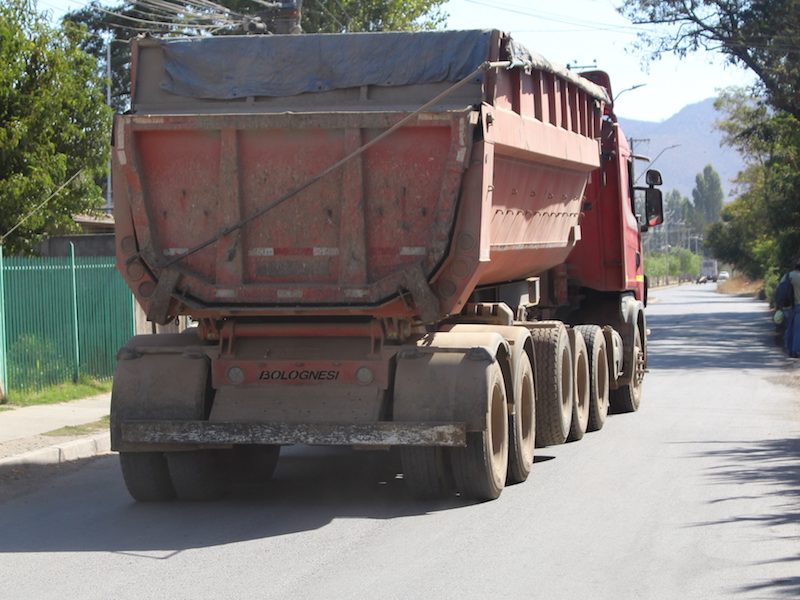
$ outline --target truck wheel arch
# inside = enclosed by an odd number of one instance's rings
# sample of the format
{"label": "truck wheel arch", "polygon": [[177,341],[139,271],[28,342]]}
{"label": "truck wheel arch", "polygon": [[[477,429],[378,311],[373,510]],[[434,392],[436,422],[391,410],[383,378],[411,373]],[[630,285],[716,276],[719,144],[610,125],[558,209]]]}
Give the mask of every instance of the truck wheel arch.
{"label": "truck wheel arch", "polygon": [[112,449],[120,451],[135,451],[148,449],[131,447],[124,442],[123,425],[126,420],[205,419],[210,408],[212,393],[210,382],[210,359],[203,351],[202,344],[193,329],[180,334],[141,335],[133,337],[118,353],[111,399],[111,427]]}

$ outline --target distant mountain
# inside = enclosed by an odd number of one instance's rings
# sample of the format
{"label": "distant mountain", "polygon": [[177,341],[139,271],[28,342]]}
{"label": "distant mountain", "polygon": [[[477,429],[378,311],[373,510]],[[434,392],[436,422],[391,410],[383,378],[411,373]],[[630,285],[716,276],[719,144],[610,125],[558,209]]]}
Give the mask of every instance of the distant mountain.
{"label": "distant mountain", "polygon": [[[661,171],[664,183],[662,190],[666,193],[676,188],[685,196],[691,199],[691,192],[695,185],[695,176],[702,171],[706,164],[711,164],[720,177],[727,202],[731,200],[729,195],[733,185],[731,181],[743,167],[744,163],[739,153],[728,147],[720,147],[722,135],[712,124],[720,118],[713,106],[713,98],[689,105],[670,118],[662,122],[649,122],[619,118],[619,122],[629,140],[633,137],[633,146],[635,154],[642,154],[654,159],[661,150],[679,143],[679,147],[666,150],[652,167]],[[641,173],[648,163],[637,161],[637,173]]]}

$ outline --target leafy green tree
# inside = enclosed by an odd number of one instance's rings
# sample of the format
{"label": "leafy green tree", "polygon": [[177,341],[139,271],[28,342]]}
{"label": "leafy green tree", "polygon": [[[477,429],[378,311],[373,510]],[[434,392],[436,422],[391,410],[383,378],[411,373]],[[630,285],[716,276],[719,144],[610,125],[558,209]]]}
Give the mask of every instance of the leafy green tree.
{"label": "leafy green tree", "polygon": [[720,220],[720,213],[722,209],[724,194],[722,190],[720,177],[710,164],[705,166],[702,172],[696,175],[695,186],[692,192],[694,209],[699,215],[699,220],[703,227]]}
{"label": "leafy green tree", "polygon": [[[90,34],[83,41],[83,49],[96,57],[105,73],[108,49],[106,45],[111,44],[110,51],[112,90],[112,105],[119,113],[127,109],[129,100],[129,70],[130,54],[128,40],[144,32],[159,35],[242,34],[246,19],[260,18],[271,27],[273,14],[258,0],[218,0],[215,5],[222,8],[201,8],[199,2],[188,0],[159,0],[158,4],[129,2],[105,6],[93,5],[66,14],[63,20],[84,26]],[[442,25],[446,16],[440,9],[445,0],[336,0],[332,2],[324,0],[304,0],[302,8],[302,29],[308,33],[334,33],[347,32],[433,29]]]}
{"label": "leafy green tree", "polygon": [[[740,185],[748,192],[752,202],[757,202],[753,195],[757,189],[759,196],[757,200],[762,207],[760,214],[766,228],[777,238],[786,238],[786,249],[781,242],[780,265],[788,267],[800,249],[794,234],[800,224],[800,121],[787,113],[771,111],[761,100],[752,97],[740,88],[724,90],[714,106],[728,116],[717,123],[725,135],[723,142],[735,148],[745,157],[747,169],[740,177]],[[795,244],[794,249],[789,248],[790,244]]]}
{"label": "leafy green tree", "polygon": [[707,242],[717,257],[732,263],[752,277],[765,277],[771,279],[794,264],[800,252],[800,122],[788,113],[771,111],[764,103],[741,89],[728,89],[718,98],[716,106],[725,116],[717,125],[725,133],[724,142],[740,151],[746,160],[746,169],[738,175],[736,182],[742,192],[736,200],[722,210],[722,222],[714,225],[708,231]]}
{"label": "leafy green tree", "polygon": [[702,214],[698,211],[696,205],[677,190],[673,190],[665,196],[665,221],[668,223],[680,223],[690,228],[696,234],[703,234],[704,222]]}
{"label": "leafy green tree", "polygon": [[721,52],[729,62],[747,67],[758,77],[760,90],[772,106],[800,118],[800,95],[796,94],[800,86],[800,1],[792,0],[625,0],[618,11],[635,23],[660,25],[657,29],[640,34],[640,46],[651,51],[651,58],[656,58],[665,53],[676,53],[679,57],[701,49]]}
{"label": "leafy green tree", "polygon": [[684,197],[677,189],[673,189],[664,196],[664,211],[665,221],[670,223],[687,222],[692,208],[688,198]]}
{"label": "leafy green tree", "polygon": [[307,32],[323,32],[335,33],[347,31],[392,31],[434,29],[444,24],[446,16],[440,9],[445,0],[336,0],[332,2],[324,0],[303,1],[303,30]]}
{"label": "leafy green tree", "polygon": [[80,49],[83,32],[70,23],[56,30],[36,11],[31,0],[5,0],[0,5],[0,144],[0,235],[6,236],[3,243],[6,254],[33,252],[42,236],[76,228],[71,215],[99,207],[102,202],[101,188],[94,182],[106,175],[111,111],[104,105],[104,82],[97,74],[95,59]]}
{"label": "leafy green tree", "polygon": [[663,281],[664,277],[675,278],[686,280],[693,280],[700,271],[701,257],[683,248],[674,248],[667,252],[646,254],[644,258],[644,270],[652,282]]}
{"label": "leafy green tree", "polygon": [[684,248],[679,248],[673,253],[677,261],[676,273],[672,273],[684,279],[694,279],[700,271],[700,262],[701,260],[699,256]]}
{"label": "leafy green tree", "polygon": [[760,190],[755,187],[749,192],[745,193],[723,209],[722,221],[711,225],[706,234],[706,242],[718,259],[731,264],[751,278],[756,279],[762,277],[765,272],[769,270],[774,249],[774,243],[764,225],[763,212],[763,205],[759,202]]}
{"label": "leafy green tree", "polygon": [[[690,201],[680,193],[677,189],[673,189],[664,195],[664,223],[662,226],[650,229],[648,233],[648,238],[647,247],[658,249],[663,248],[672,243],[671,237],[675,237],[675,232],[691,223],[691,216],[693,209]],[[673,235],[669,235],[671,231]]]}

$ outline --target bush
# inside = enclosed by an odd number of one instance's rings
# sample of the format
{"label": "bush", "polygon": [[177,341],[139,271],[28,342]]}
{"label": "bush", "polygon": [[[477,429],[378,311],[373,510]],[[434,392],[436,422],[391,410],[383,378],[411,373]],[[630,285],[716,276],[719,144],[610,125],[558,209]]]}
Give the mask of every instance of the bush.
{"label": "bush", "polygon": [[14,342],[10,346],[8,352],[8,374],[9,382],[6,389],[39,389],[50,384],[55,384],[71,380],[73,370],[68,359],[52,340],[38,337],[32,334],[23,334]]}

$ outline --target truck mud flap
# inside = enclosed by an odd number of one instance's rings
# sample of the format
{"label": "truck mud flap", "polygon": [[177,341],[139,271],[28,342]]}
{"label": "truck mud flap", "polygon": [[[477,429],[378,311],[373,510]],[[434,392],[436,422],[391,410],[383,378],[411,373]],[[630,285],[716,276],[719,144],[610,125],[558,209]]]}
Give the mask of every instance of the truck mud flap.
{"label": "truck mud flap", "polygon": [[367,424],[307,423],[225,423],[202,421],[126,421],[121,424],[121,450],[146,450],[153,446],[190,445],[204,446],[242,444],[279,444],[348,445],[371,446],[466,446],[466,423],[416,422],[379,422]]}

